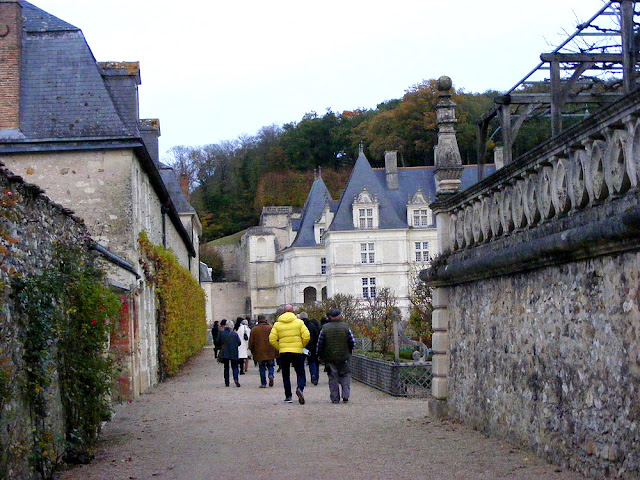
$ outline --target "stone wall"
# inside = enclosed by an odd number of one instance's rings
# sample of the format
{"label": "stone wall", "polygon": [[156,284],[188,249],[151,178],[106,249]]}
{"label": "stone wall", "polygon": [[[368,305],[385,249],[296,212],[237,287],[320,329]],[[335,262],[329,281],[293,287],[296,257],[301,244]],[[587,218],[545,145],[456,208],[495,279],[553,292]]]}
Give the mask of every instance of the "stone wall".
{"label": "stone wall", "polygon": [[[21,387],[24,383],[23,345],[24,334],[14,314],[10,292],[11,278],[15,275],[39,274],[49,265],[54,254],[56,244],[88,245],[90,239],[84,224],[62,207],[49,201],[38,187],[26,184],[19,178],[0,169],[0,196],[2,200],[2,210],[0,216],[0,243],[4,247],[0,256],[0,283],[3,287],[3,307],[0,314],[0,366],[2,385],[0,399],[0,478],[32,478],[26,453],[33,449],[33,438],[27,404]],[[57,440],[55,447],[57,456],[63,452],[65,435],[58,383],[54,382],[47,393],[48,426]]]}
{"label": "stone wall", "polygon": [[639,278],[640,254],[634,252],[578,262],[539,270],[533,273],[499,277],[451,288],[449,295],[450,340],[449,405],[460,419],[484,432],[526,445],[553,462],[601,479],[608,472],[615,478],[637,478],[640,473],[640,327],[638,307],[640,303]]}
{"label": "stone wall", "polygon": [[247,308],[247,299],[249,294],[246,283],[242,282],[212,282],[205,284],[205,288],[209,289],[209,297],[211,302],[212,316],[213,320],[231,319],[235,320],[238,316],[245,316],[250,313]]}
{"label": "stone wall", "polygon": [[431,406],[441,407],[444,400],[450,414],[483,431],[527,446],[556,464],[565,465],[594,478],[640,479],[640,314],[639,309],[640,232],[640,90],[635,90],[531,151],[465,191],[439,197],[431,206],[437,216],[438,236],[443,253],[419,276],[433,287],[433,377]]}

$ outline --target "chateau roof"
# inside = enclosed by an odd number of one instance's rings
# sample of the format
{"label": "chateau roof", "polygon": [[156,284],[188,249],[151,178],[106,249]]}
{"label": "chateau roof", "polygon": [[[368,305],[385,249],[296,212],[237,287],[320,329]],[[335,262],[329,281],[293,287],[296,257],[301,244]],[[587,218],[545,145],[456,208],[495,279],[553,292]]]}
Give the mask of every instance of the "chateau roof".
{"label": "chateau roof", "polygon": [[325,207],[327,201],[331,201],[332,199],[329,191],[321,178],[317,178],[314,182],[312,186],[305,204],[298,232],[294,241],[290,247],[305,247],[316,246],[314,227],[315,223],[321,215]]}

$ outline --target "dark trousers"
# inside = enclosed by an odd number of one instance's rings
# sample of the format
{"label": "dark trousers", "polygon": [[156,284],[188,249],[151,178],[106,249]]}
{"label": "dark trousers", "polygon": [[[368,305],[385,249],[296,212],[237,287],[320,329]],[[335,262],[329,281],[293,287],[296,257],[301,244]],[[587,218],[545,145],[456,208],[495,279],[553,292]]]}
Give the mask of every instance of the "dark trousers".
{"label": "dark trousers", "polygon": [[239,364],[240,360],[229,359],[223,358],[224,370],[224,375],[225,385],[228,386],[230,385],[230,381],[229,368],[231,366],[234,381],[239,381]]}
{"label": "dark trousers", "polygon": [[305,357],[302,353],[296,353],[287,352],[283,353],[280,353],[280,364],[286,399],[292,397],[292,392],[290,376],[290,366],[293,366],[297,377],[297,388],[301,391],[303,391],[306,385],[306,377],[304,365]]}

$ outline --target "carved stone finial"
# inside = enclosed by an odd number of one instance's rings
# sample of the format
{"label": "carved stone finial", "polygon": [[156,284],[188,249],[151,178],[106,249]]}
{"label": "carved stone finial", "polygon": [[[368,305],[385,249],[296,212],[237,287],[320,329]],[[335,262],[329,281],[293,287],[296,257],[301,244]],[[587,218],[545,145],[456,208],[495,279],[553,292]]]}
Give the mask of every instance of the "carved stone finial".
{"label": "carved stone finial", "polygon": [[450,77],[446,76],[442,76],[438,79],[437,86],[438,90],[442,92],[447,91],[449,91],[452,87],[452,81]]}
{"label": "carved stone finial", "polygon": [[456,193],[460,187],[463,168],[456,137],[455,126],[457,122],[455,111],[455,104],[451,99],[450,90],[452,86],[451,78],[442,75],[438,81],[439,98],[436,108],[436,114],[438,126],[438,142],[436,148],[435,163],[436,195]]}

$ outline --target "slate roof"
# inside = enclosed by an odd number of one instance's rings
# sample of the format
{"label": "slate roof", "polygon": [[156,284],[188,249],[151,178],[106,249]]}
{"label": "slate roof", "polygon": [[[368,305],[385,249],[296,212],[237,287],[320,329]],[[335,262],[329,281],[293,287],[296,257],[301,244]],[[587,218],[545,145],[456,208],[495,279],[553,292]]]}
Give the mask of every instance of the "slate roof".
{"label": "slate roof", "polygon": [[73,139],[104,137],[138,137],[137,132],[125,126],[116,109],[113,101],[106,88],[98,66],[81,30],[67,23],[25,1],[21,0],[24,19],[24,36],[22,56],[21,101],[21,130],[26,140]]}
{"label": "slate roof", "polygon": [[181,214],[195,214],[196,211],[187,199],[183,191],[178,178],[173,168],[164,164],[160,164],[160,174],[176,209]]}
{"label": "slate roof", "polygon": [[[354,230],[352,208],[354,197],[360,193],[365,186],[370,193],[376,196],[379,203],[379,229],[401,229],[408,228],[407,217],[407,205],[419,188],[429,202],[436,200],[435,166],[398,168],[398,190],[389,190],[386,185],[386,169],[372,169],[366,155],[361,151],[355,164],[346,188],[339,201],[329,200],[330,210],[335,214],[329,230],[334,231]],[[304,207],[302,221],[295,242],[290,246],[315,246],[314,223],[320,216],[326,204],[318,178],[314,183]],[[477,182],[477,165],[466,165],[461,178],[461,189],[464,190]],[[495,165],[485,165],[485,174],[489,175],[495,172]],[[326,190],[323,182],[322,187]]]}
{"label": "slate roof", "polygon": [[133,106],[120,102],[117,106],[108,88],[106,82],[81,30],[24,0],[18,0],[22,8],[23,26],[20,107],[20,131],[22,136],[17,135],[0,139],[0,153],[35,152],[55,152],[71,150],[102,150],[112,148],[128,148],[134,151],[162,203],[169,205],[169,215],[193,258],[196,254],[189,234],[185,229],[159,172],[141,138],[136,122],[125,124],[116,107],[125,108],[135,108],[135,112],[120,112],[137,118],[137,102]]}
{"label": "slate roof", "polygon": [[315,223],[321,216],[327,201],[332,201],[331,195],[326,186],[321,178],[317,178],[314,182],[312,186],[304,206],[300,224],[296,237],[290,247],[307,247],[316,246],[314,227]]}
{"label": "slate roof", "polygon": [[339,205],[330,228],[331,231],[335,231],[354,230],[352,211],[352,204],[355,196],[359,194],[365,186],[372,195],[377,197],[379,213],[379,229],[386,229],[407,228],[406,220],[402,219],[387,193],[386,186],[386,180],[381,182],[378,176],[372,168],[362,149],[361,149],[351,174],[349,181],[340,201]]}

